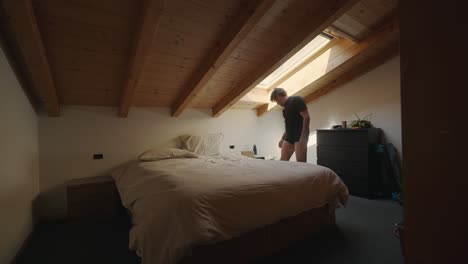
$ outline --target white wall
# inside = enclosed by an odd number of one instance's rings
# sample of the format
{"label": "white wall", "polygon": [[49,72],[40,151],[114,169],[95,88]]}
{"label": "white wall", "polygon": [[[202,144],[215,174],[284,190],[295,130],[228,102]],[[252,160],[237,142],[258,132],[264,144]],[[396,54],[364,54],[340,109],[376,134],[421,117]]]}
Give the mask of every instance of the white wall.
{"label": "white wall", "polygon": [[1,122],[0,131],[0,210],[1,214],[0,221],[0,263],[10,263],[26,238],[32,230],[33,223],[32,212],[32,204],[39,191],[38,133],[38,122],[37,117],[9,64],[2,49],[0,49],[0,118]]}
{"label": "white wall", "polygon": [[[204,110],[189,109],[177,118],[171,117],[168,108],[132,108],[128,118],[118,118],[116,108],[106,107],[86,107],[71,106],[63,108],[62,116],[58,118],[51,118],[41,114],[39,118],[39,133],[41,152],[40,160],[41,168],[41,212],[47,218],[60,218],[66,216],[65,183],[68,179],[87,177],[106,174],[109,170],[129,160],[135,159],[141,152],[153,146],[163,145],[181,134],[197,134],[224,133],[224,143],[223,150],[229,151],[228,145],[235,145],[237,150],[252,150],[252,146],[257,143],[258,133],[258,120],[254,111],[248,110],[229,110],[220,117],[216,118],[211,117],[210,111]],[[104,153],[104,160],[92,160],[93,153]],[[260,153],[262,146],[257,144]]]}
{"label": "white wall", "polygon": [[[393,143],[401,154],[401,112],[400,89],[400,57],[398,56],[380,66],[311,103],[307,105],[311,119],[310,124],[311,137],[309,139],[308,162],[316,164],[316,143],[315,130],[321,128],[330,128],[334,125],[341,124],[341,121],[346,120],[348,124],[355,118],[354,111],[362,118],[372,113],[369,120],[377,127],[382,129],[388,142]],[[266,139],[276,145],[284,130],[284,125],[278,127],[277,123],[285,124],[284,123],[281,111],[273,111],[258,119],[264,124],[258,134],[267,133],[270,135]],[[269,147],[268,151],[274,153],[279,156],[279,149]],[[260,140],[259,144],[264,145],[268,143]],[[295,155],[290,159],[295,161]]]}

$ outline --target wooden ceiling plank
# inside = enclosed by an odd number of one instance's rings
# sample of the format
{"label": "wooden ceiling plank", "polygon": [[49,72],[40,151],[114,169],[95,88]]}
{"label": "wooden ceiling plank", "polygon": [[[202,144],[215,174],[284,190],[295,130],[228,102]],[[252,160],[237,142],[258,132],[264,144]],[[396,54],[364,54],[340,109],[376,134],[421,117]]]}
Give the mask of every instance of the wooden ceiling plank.
{"label": "wooden ceiling plank", "polygon": [[254,88],[252,91],[243,97],[241,99],[239,102],[243,102],[244,104],[248,102],[251,103],[268,103],[269,101],[268,91],[264,89]]}
{"label": "wooden ceiling plank", "polygon": [[137,32],[132,52],[130,56],[127,76],[123,90],[120,103],[119,112],[119,117],[127,117],[130,108],[133,102],[136,87],[146,61],[150,54],[150,49],[155,35],[156,35],[162,15],[165,4],[165,0],[146,0],[143,5],[142,16]]}
{"label": "wooden ceiling plank", "polygon": [[11,28],[14,33],[15,41],[18,46],[30,75],[34,87],[44,104],[49,116],[55,117],[60,116],[60,108],[54,80],[52,76],[51,71],[43,41],[38,25],[32,4],[30,0],[7,0],[3,2],[4,4],[4,9],[11,22]]}
{"label": "wooden ceiling plank", "polygon": [[200,92],[228,58],[234,50],[255,26],[258,22],[266,13],[275,2],[274,0],[259,0],[255,1],[249,1],[249,6],[243,10],[229,27],[222,39],[213,49],[190,80],[189,84],[182,92],[172,109],[172,116],[178,116],[189,106],[192,101]]}
{"label": "wooden ceiling plank", "polygon": [[[96,29],[121,30],[127,31],[131,28],[131,24],[128,23],[129,17],[127,12],[133,8],[132,1],[125,1],[128,7],[125,7],[127,14],[116,14],[104,11],[102,8],[110,5],[102,2],[104,1],[95,1],[95,6],[87,6],[83,5],[82,0],[76,1],[54,1],[34,0],[34,6],[37,7],[41,17],[48,17],[60,21],[76,23],[89,26]],[[114,6],[122,5],[124,1],[119,1],[119,3],[113,3]]]}
{"label": "wooden ceiling plank", "polygon": [[[358,58],[365,50],[381,41],[383,41],[389,36],[395,32],[399,30],[398,20],[393,19],[390,21],[379,30],[372,35],[358,43],[355,44],[328,62],[327,66],[327,70],[322,77],[318,78],[316,81],[318,81],[322,78],[325,78],[330,75],[332,75],[335,70],[340,67],[344,67],[350,60]],[[261,116],[267,112],[278,107],[277,105],[272,103],[268,103],[259,107],[257,110],[257,116]],[[299,94],[301,90],[307,89],[315,83],[315,81],[298,90],[294,95]]]}
{"label": "wooden ceiling plank", "polygon": [[256,86],[265,78],[288,59],[323,31],[357,2],[356,0],[339,0],[335,1],[325,1],[321,7],[320,11],[313,15],[296,33],[289,43],[287,44],[273,56],[272,56],[260,66],[258,71],[247,77],[242,81],[235,88],[216,104],[212,111],[214,117],[220,116],[225,111]]}

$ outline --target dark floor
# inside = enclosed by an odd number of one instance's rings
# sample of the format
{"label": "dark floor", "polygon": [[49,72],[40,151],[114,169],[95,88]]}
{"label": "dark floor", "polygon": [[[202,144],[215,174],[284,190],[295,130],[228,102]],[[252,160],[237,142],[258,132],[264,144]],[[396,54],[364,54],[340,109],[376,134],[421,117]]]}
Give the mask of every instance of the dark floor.
{"label": "dark floor", "polygon": [[[338,229],[337,231],[302,243],[295,247],[270,257],[259,260],[257,264],[275,263],[354,264],[376,264],[398,264],[403,262],[399,241],[392,234],[393,224],[402,220],[402,207],[395,202],[388,200],[369,200],[351,196],[347,207],[338,209],[336,213]],[[23,256],[19,259],[18,264],[34,263],[61,264],[66,263],[70,264],[81,263],[92,264],[96,263],[129,264],[139,263],[139,258],[127,249],[128,233],[125,223],[101,224],[75,225],[60,223],[41,227],[37,232],[26,249]]]}

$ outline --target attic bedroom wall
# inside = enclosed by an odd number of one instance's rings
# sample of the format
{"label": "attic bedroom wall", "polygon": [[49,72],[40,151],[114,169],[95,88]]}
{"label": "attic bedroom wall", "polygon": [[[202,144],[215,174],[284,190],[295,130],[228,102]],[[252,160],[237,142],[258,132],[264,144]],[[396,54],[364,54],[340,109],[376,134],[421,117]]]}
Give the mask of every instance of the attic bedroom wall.
{"label": "attic bedroom wall", "polygon": [[[125,162],[136,158],[141,153],[150,147],[171,144],[172,139],[183,134],[195,134],[224,133],[223,151],[230,151],[228,145],[235,145],[235,151],[252,150],[253,144],[257,144],[259,154],[264,154],[263,144],[259,144],[259,139],[269,138],[274,139],[282,135],[273,134],[267,138],[261,131],[255,111],[235,109],[227,111],[218,118],[212,118],[210,110],[188,109],[179,118],[171,117],[169,108],[132,108],[127,118],[117,118],[117,108],[105,107],[65,106],[62,110],[62,115],[58,118],[50,118],[44,113],[39,116],[39,134],[41,150],[40,162],[41,166],[41,213],[46,218],[60,218],[66,215],[65,184],[68,179],[103,175],[113,168]],[[280,131],[282,123],[271,123],[269,131]],[[93,153],[102,153],[105,157],[101,160],[92,160]]]}
{"label": "attic bedroom wall", "polygon": [[0,205],[0,210],[2,214],[0,218],[0,263],[10,263],[33,228],[33,203],[39,191],[39,179],[38,118],[7,60],[3,47],[0,46],[0,119],[2,123],[0,130]]}

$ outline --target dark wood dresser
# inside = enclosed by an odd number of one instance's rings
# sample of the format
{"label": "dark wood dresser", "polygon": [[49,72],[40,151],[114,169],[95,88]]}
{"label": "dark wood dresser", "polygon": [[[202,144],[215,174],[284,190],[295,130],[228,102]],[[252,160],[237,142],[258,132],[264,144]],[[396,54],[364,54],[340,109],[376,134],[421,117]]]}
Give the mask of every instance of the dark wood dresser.
{"label": "dark wood dresser", "polygon": [[350,194],[363,197],[374,198],[379,195],[379,183],[381,178],[382,168],[382,163],[375,150],[381,140],[381,129],[375,128],[367,129],[321,129],[317,130],[317,164],[331,169],[336,172],[347,186],[349,190]]}

